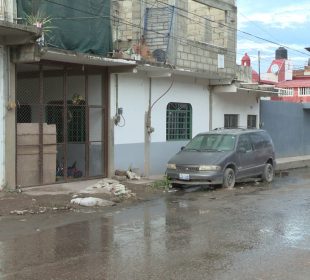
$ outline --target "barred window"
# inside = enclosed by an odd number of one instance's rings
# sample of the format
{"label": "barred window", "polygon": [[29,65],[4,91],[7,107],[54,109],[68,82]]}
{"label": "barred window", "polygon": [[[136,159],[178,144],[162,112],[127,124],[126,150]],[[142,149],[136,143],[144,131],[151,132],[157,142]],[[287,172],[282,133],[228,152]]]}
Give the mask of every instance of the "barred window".
{"label": "barred window", "polygon": [[301,96],[309,96],[310,94],[310,88],[308,87],[301,87],[303,88],[298,88],[298,95]]}
{"label": "barred window", "polygon": [[256,128],[257,126],[257,116],[255,115],[248,115],[247,118],[247,128]]}
{"label": "barred window", "polygon": [[[82,105],[72,105],[72,101],[68,101],[68,106],[66,110],[67,112],[67,138],[68,142],[78,143],[85,142],[86,136],[86,113],[84,104]],[[62,143],[64,140],[63,127],[64,107],[59,105],[63,103],[61,101],[50,101],[46,109],[46,118],[48,124],[56,124],[57,132],[57,142]]]}
{"label": "barred window", "polygon": [[225,114],[224,117],[224,128],[237,128],[238,126],[238,114]]}
{"label": "barred window", "polygon": [[294,94],[294,88],[278,88],[279,97],[280,96],[293,96]]}
{"label": "barred window", "polygon": [[187,140],[191,139],[192,135],[192,109],[191,104],[187,103],[172,103],[167,104],[166,121],[166,140]]}

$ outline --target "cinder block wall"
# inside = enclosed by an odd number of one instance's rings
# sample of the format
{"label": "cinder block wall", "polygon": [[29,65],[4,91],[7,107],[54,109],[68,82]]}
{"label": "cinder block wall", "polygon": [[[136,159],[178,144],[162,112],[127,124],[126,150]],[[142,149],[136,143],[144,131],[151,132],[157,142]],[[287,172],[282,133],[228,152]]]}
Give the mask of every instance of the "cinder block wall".
{"label": "cinder block wall", "polygon": [[[138,42],[139,38],[143,35],[143,29],[145,24],[146,8],[150,8],[147,25],[148,30],[145,34],[147,44],[152,52],[156,49],[162,49],[167,52],[167,62],[182,68],[190,69],[194,71],[209,71],[219,73],[230,77],[234,76],[236,64],[236,37],[237,11],[234,0],[202,0],[198,1],[188,0],[168,1],[170,0],[162,0],[160,1],[172,5],[176,5],[174,9],[169,6],[165,5],[154,0],[148,0],[147,2],[136,0],[112,1],[112,15],[121,18],[119,22],[113,20],[115,40],[119,39],[119,45],[125,49]],[[224,68],[218,68],[218,54],[224,55]],[[172,26],[170,31],[171,22]]]}

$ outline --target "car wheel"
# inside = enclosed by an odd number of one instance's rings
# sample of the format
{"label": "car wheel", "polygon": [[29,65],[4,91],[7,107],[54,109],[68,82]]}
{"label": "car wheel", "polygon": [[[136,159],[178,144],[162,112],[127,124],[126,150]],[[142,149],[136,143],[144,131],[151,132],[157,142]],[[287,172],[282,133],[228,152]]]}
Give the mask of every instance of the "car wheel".
{"label": "car wheel", "polygon": [[264,169],[262,176],[263,181],[267,182],[269,183],[273,181],[274,173],[274,169],[272,164],[268,163],[266,163]]}
{"label": "car wheel", "polygon": [[176,183],[172,183],[170,184],[172,188],[180,188],[182,185]]}
{"label": "car wheel", "polygon": [[224,188],[233,189],[233,188],[235,184],[235,174],[234,170],[230,168],[226,168],[224,172],[223,180],[223,184],[222,185]]}

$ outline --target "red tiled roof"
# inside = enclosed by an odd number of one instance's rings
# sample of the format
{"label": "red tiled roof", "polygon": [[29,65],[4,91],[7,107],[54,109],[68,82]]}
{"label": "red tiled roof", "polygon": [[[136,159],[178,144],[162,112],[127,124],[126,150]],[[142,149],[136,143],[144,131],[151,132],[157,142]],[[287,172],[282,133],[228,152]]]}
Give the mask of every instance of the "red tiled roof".
{"label": "red tiled roof", "polygon": [[281,82],[276,85],[276,87],[283,88],[287,88],[304,87],[310,87],[310,76],[309,79],[300,79],[288,81]]}
{"label": "red tiled roof", "polygon": [[259,75],[253,68],[252,73],[252,82],[258,82],[259,80]]}

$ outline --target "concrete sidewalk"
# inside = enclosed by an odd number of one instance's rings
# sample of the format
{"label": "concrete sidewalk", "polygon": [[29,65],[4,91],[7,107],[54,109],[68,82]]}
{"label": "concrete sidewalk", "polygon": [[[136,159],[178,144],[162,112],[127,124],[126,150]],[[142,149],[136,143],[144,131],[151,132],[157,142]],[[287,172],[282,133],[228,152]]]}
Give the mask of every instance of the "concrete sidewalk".
{"label": "concrete sidewalk", "polygon": [[276,161],[277,165],[276,166],[276,171],[282,171],[286,170],[299,168],[308,167],[310,166],[310,155],[305,155],[307,156],[288,157],[284,158],[277,158]]}
{"label": "concrete sidewalk", "polygon": [[[83,189],[96,183],[101,179],[95,179],[97,180],[92,180],[72,182],[68,183],[56,184],[42,186],[23,188],[23,193],[31,195],[53,195],[66,194],[77,193]],[[291,157],[283,158],[279,158],[276,160],[277,164],[276,168],[276,172],[292,169],[301,168],[310,166],[310,155],[305,156]],[[157,175],[155,176],[151,176],[148,178],[142,178],[139,180],[135,180],[127,181],[131,184],[134,184],[142,187],[149,185],[156,181],[164,179],[164,175]]]}

